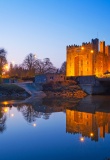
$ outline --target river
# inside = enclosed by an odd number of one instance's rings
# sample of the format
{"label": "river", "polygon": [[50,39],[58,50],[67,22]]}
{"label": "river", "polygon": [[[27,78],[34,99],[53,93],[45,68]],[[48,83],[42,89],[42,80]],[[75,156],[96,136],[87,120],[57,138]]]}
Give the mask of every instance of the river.
{"label": "river", "polygon": [[110,157],[110,96],[88,96],[81,100],[75,99],[66,100],[56,99],[40,99],[35,97],[24,100],[11,100],[1,99],[0,102],[0,160],[81,160],[79,159],[88,160],[108,160]]}

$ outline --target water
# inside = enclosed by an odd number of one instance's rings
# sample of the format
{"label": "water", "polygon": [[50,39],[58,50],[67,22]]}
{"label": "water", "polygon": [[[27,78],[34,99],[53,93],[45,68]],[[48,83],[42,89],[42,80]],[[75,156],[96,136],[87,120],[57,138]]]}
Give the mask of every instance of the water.
{"label": "water", "polygon": [[44,100],[44,101],[35,98],[33,99],[14,101],[4,101],[4,100],[0,102],[0,160],[81,160],[79,159],[88,160],[94,160],[92,159],[101,160],[105,160],[109,159],[110,155],[110,96],[88,96],[80,101],[76,100],[60,101],[62,100]]}

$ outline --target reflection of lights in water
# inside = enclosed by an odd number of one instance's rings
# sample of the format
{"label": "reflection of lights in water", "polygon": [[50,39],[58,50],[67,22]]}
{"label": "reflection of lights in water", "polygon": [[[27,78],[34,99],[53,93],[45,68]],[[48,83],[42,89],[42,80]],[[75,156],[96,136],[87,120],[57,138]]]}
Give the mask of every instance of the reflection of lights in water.
{"label": "reflection of lights in water", "polygon": [[31,124],[34,126],[32,127],[36,127],[36,123]]}
{"label": "reflection of lights in water", "polygon": [[11,117],[14,117],[14,114],[12,112]]}
{"label": "reflection of lights in water", "polygon": [[90,133],[90,136],[93,137],[95,135],[92,133]]}
{"label": "reflection of lights in water", "polygon": [[80,137],[80,141],[83,142],[84,142],[84,137]]}

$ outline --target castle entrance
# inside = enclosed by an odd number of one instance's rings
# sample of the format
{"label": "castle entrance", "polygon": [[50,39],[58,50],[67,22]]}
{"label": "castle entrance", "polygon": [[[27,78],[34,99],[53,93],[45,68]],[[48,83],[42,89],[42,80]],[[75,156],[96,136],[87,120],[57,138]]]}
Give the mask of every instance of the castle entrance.
{"label": "castle entrance", "polygon": [[75,76],[82,76],[83,74],[83,57],[81,56],[77,56],[76,58],[75,56],[74,63],[74,70]]}

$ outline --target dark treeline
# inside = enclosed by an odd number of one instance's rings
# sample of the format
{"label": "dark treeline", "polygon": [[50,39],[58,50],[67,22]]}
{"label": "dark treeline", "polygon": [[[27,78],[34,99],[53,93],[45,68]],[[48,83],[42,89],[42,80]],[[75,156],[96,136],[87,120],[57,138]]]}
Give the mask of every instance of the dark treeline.
{"label": "dark treeline", "polygon": [[35,54],[31,53],[27,55],[22,63],[23,64],[16,65],[18,64],[13,65],[15,64],[10,63],[9,69],[6,73],[6,71],[4,67],[8,62],[7,63],[6,55],[6,51],[4,49],[0,49],[0,76],[1,78],[4,73],[4,69],[5,70],[5,74],[7,74],[10,76],[8,77],[24,78],[29,77],[33,77],[38,74],[53,73],[64,73],[65,75],[66,66],[66,62],[63,62],[60,68],[56,68],[52,63],[49,58],[44,58],[43,60],[39,59],[36,58]]}

